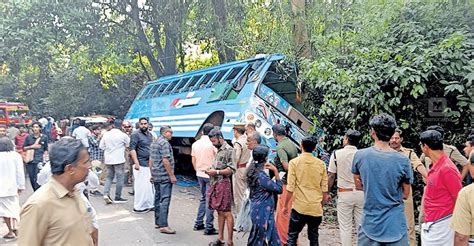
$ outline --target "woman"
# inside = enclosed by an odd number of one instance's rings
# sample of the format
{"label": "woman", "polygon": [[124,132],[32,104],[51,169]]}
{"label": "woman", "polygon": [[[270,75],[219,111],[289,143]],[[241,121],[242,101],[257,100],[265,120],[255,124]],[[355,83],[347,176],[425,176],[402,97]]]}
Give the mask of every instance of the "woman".
{"label": "woman", "polygon": [[7,241],[16,239],[15,221],[19,220],[20,207],[18,194],[25,189],[25,180],[23,168],[23,161],[21,155],[13,150],[14,148],[13,143],[6,137],[2,137],[0,140],[0,217],[3,217],[9,231],[3,238]]}
{"label": "woman", "polygon": [[[275,226],[274,213],[274,193],[281,194],[282,192],[282,185],[277,168],[273,164],[267,163],[269,148],[263,145],[258,145],[252,150],[253,162],[249,167],[247,173],[247,180],[250,191],[251,211],[252,228],[249,236],[248,245],[281,245],[281,243]],[[275,182],[271,180],[264,170],[264,168],[273,171],[275,174]]]}

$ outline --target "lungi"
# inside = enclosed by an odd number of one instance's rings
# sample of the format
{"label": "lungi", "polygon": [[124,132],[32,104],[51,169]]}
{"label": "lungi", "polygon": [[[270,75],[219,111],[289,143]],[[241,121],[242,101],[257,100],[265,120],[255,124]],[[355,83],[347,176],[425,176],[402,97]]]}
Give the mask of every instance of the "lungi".
{"label": "lungi", "polygon": [[454,236],[455,232],[449,226],[452,219],[452,215],[448,215],[433,222],[426,222],[422,224],[421,229],[421,240],[423,246],[449,246],[454,244]]}
{"label": "lungi", "polygon": [[13,196],[1,197],[0,198],[0,217],[13,218],[17,220],[19,219],[20,210],[20,206],[19,202],[18,195]]}
{"label": "lungi", "polygon": [[133,170],[133,174],[135,182],[134,183],[134,210],[142,210],[149,209],[154,207],[154,196],[153,185],[150,181],[151,177],[151,173],[149,168],[147,167],[140,166],[139,170]]}

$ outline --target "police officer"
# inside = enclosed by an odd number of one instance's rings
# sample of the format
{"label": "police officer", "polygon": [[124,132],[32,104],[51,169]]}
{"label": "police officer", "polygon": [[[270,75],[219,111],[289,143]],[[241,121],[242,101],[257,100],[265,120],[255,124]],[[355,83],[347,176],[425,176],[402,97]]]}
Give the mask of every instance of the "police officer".
{"label": "police officer", "polygon": [[[403,139],[402,135],[402,131],[400,129],[396,129],[394,134],[390,140],[390,146],[401,154],[409,158],[411,164],[413,168],[413,170],[419,172],[422,176],[426,181],[427,173],[426,169],[416,154],[413,149],[406,148],[402,146]],[[410,188],[410,193],[408,198],[404,202],[404,210],[407,222],[409,239],[410,239],[410,246],[417,246],[416,237],[415,227],[414,212],[414,206],[412,192]]]}
{"label": "police officer", "polygon": [[233,178],[233,187],[234,201],[236,209],[236,214],[240,213],[240,207],[247,187],[246,182],[246,175],[247,163],[249,160],[251,151],[247,147],[247,135],[245,135],[245,123],[235,123],[233,128],[234,138],[235,136],[234,149],[236,165],[237,170],[236,171]]}

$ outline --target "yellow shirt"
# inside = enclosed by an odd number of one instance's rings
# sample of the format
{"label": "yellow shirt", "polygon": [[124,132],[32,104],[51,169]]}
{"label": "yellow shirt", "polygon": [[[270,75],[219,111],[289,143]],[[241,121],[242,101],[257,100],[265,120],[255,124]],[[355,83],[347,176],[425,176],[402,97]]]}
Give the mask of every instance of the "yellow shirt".
{"label": "yellow shirt", "polygon": [[84,202],[78,191],[70,194],[67,189],[53,178],[50,178],[49,181],[34,193],[23,206],[20,216],[20,221],[18,245],[21,246],[50,245],[94,245],[90,234],[92,231],[92,222],[90,217],[87,212]]}
{"label": "yellow shirt", "polygon": [[459,193],[457,199],[453,214],[452,220],[450,226],[453,230],[461,234],[469,236],[474,239],[474,184],[470,184],[462,189]]}
{"label": "yellow shirt", "polygon": [[323,161],[315,157],[310,153],[304,153],[289,162],[288,176],[286,190],[293,193],[293,201],[292,208],[296,210],[298,213],[311,216],[323,216],[323,210],[321,202],[323,197],[323,192],[328,192],[328,178],[325,165]]}

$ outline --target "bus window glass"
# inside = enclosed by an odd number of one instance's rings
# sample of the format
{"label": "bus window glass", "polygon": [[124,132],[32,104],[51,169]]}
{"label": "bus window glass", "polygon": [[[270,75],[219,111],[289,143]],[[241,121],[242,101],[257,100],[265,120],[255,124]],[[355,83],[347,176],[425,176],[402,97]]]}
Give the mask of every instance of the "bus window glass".
{"label": "bus window glass", "polygon": [[179,85],[176,85],[172,92],[173,93],[179,93],[180,91],[186,84],[189,80],[189,78],[184,78],[177,84]]}
{"label": "bus window glass", "polygon": [[154,95],[159,88],[159,85],[154,85],[147,95],[146,94],[146,98],[150,98],[154,97]]}
{"label": "bus window glass", "polygon": [[154,85],[148,85],[141,95],[140,96],[139,100],[140,99],[145,99],[149,92],[153,89]]}
{"label": "bus window glass", "polygon": [[6,114],[4,109],[0,109],[0,118],[6,118]]}
{"label": "bus window glass", "polygon": [[187,86],[188,87],[183,88],[181,92],[185,92],[189,90],[193,90],[191,89],[195,86],[202,76],[194,76],[191,80]]}
{"label": "bus window glass", "polygon": [[195,86],[199,87],[195,89],[197,89],[208,88],[212,86],[211,80],[216,73],[214,72],[215,73],[211,73],[204,75],[204,78]]}
{"label": "bus window glass", "polygon": [[27,110],[8,110],[8,117],[11,119],[16,119],[22,117],[20,116],[26,117],[24,116],[29,116],[29,111]]}
{"label": "bus window glass", "polygon": [[170,82],[165,88],[162,94],[160,95],[166,95],[170,93],[170,92],[173,88],[179,81],[177,80]]}

